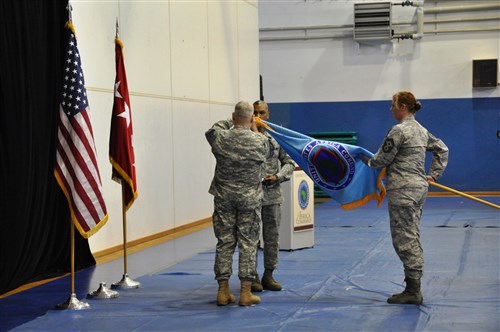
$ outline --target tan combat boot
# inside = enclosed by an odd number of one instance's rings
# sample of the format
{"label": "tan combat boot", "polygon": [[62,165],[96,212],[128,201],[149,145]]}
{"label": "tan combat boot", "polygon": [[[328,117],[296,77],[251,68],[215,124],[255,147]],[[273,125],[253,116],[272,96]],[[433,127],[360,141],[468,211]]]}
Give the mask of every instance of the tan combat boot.
{"label": "tan combat boot", "polygon": [[220,306],[224,306],[230,303],[234,303],[236,299],[234,295],[230,294],[228,280],[218,280],[219,286],[217,297],[217,305]]}
{"label": "tan combat boot", "polygon": [[239,303],[240,306],[249,306],[260,303],[260,297],[256,296],[251,293],[251,287],[252,281],[250,280],[242,280],[241,283],[241,289]]}
{"label": "tan combat boot", "polygon": [[274,279],[272,274],[273,270],[266,269],[263,276],[261,281],[263,289],[274,291],[281,291],[282,287],[279,282],[278,282]]}

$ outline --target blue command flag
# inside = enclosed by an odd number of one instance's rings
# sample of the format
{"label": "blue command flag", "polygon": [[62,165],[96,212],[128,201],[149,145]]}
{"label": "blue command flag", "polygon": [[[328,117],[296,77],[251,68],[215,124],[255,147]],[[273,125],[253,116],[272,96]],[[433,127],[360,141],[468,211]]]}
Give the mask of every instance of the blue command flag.
{"label": "blue command flag", "polygon": [[347,210],[359,207],[371,200],[377,200],[379,207],[385,196],[385,188],[382,181],[385,176],[385,169],[372,169],[364,163],[359,155],[374,156],[367,150],[357,146],[330,141],[317,140],[305,135],[260,119],[256,118],[257,124],[262,125],[290,156],[324,192],[341,204],[342,208]]}

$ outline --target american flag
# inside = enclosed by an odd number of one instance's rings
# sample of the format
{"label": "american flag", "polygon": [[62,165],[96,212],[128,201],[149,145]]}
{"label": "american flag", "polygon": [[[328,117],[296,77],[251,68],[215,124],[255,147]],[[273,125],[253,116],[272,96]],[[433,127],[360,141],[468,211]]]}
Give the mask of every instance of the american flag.
{"label": "american flag", "polygon": [[137,196],[136,186],[135,156],[132,141],[133,132],[132,119],[127,80],[123,56],[123,45],[118,36],[115,41],[116,74],[114,92],[115,90],[110,137],[109,156],[112,167],[112,178],[123,185],[123,195],[122,199],[126,210],[132,205]]}
{"label": "american flag", "polygon": [[82,236],[88,238],[96,232],[106,223],[108,216],[102,193],[102,186],[97,163],[96,152],[90,118],[86,91],[80,56],[78,51],[74,28],[71,22],[67,22],[65,29],[67,42],[64,62],[62,96],[59,112],[60,116],[57,138],[55,176],[68,201],[72,220]]}

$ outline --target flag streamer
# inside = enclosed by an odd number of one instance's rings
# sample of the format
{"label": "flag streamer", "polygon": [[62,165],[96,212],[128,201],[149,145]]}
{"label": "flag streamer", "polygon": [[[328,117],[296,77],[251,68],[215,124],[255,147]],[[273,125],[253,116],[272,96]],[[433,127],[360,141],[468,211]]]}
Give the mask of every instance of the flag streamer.
{"label": "flag streamer", "polygon": [[371,157],[373,154],[367,150],[358,146],[331,141],[317,140],[305,135],[260,119],[256,117],[256,124],[265,128],[290,156],[324,192],[341,204],[342,208],[347,210],[359,207],[372,200],[376,200],[379,207],[384,198],[386,191],[383,182],[385,175],[385,169],[372,169],[364,163],[360,155]]}

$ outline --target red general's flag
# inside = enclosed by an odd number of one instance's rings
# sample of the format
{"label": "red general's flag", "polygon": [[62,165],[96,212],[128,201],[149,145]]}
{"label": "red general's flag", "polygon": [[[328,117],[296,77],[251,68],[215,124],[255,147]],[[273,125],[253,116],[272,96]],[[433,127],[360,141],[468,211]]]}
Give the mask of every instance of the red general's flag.
{"label": "red general's flag", "polygon": [[82,236],[88,238],[100,229],[108,219],[108,214],[102,194],[102,186],[99,172],[86,92],[84,78],[74,28],[70,20],[65,26],[66,40],[66,48],[63,75],[63,82],[61,102],[59,109],[60,119],[58,126],[56,154],[56,163],[54,173],[57,181],[68,201],[72,220]]}
{"label": "red general's flag", "polygon": [[132,119],[126,74],[123,57],[123,44],[118,37],[115,40],[116,74],[114,90],[114,97],[113,112],[111,122],[111,126],[109,156],[112,167],[112,179],[122,184],[123,188],[123,201],[126,211],[132,205],[138,195],[137,193],[134,151],[132,141],[133,132]]}

